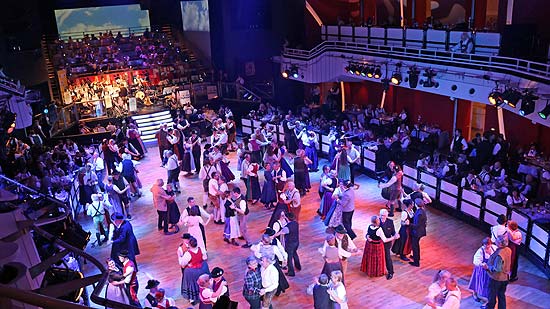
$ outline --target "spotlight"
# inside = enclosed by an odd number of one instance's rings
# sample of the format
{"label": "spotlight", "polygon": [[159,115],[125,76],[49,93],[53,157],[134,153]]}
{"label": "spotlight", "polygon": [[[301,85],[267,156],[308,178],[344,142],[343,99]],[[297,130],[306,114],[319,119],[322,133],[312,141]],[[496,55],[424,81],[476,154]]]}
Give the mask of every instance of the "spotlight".
{"label": "spotlight", "polygon": [[16,118],[16,114],[6,110],[2,111],[3,116],[2,123],[0,130],[5,130],[9,134],[11,134],[15,128],[16,124],[15,125]]}
{"label": "spotlight", "polygon": [[353,75],[354,73],[355,75],[356,65],[356,64],[350,62],[348,68],[348,73]]}
{"label": "spotlight", "polygon": [[361,76],[365,77],[367,76],[368,68],[367,66],[363,66],[361,70]]}
{"label": "spotlight", "polygon": [[514,109],[521,98],[521,96],[522,96],[520,92],[514,89],[510,88],[507,88],[502,95],[504,103],[505,103],[512,107]]}
{"label": "spotlight", "polygon": [[287,69],[285,70],[281,73],[283,78],[288,79],[290,75],[290,70]]}
{"label": "spotlight", "polygon": [[520,115],[522,116],[526,116],[534,112],[535,108],[535,101],[531,99],[526,99],[526,97],[525,96],[522,100],[521,105],[519,112]]}
{"label": "spotlight", "polygon": [[488,99],[490,104],[497,107],[498,107],[505,103],[504,102],[502,95],[502,93],[499,89],[495,89],[489,94]]}
{"label": "spotlight", "polygon": [[550,103],[549,105],[547,101],[547,103],[544,109],[538,112],[538,113],[541,118],[546,120],[547,118],[550,114]]}
{"label": "spotlight", "polygon": [[397,63],[396,66],[394,73],[393,73],[390,81],[395,85],[399,85],[402,81],[402,77],[401,70],[402,65],[401,63]]}
{"label": "spotlight", "polygon": [[415,88],[416,88],[418,84],[420,71],[415,67],[417,66],[411,66],[408,72],[409,87],[414,89]]}
{"label": "spotlight", "polygon": [[401,73],[397,72],[395,72],[392,76],[391,81],[394,85],[398,85],[400,84],[402,80],[402,76]]}
{"label": "spotlight", "polygon": [[351,65],[349,65],[344,68],[344,69],[346,73],[349,73],[351,69],[350,66]]}
{"label": "spotlight", "polygon": [[372,78],[374,75],[374,71],[375,71],[373,66],[369,66],[367,70],[367,77]]}
{"label": "spotlight", "polygon": [[374,75],[373,73],[374,78],[379,79],[381,78],[381,70],[380,66],[376,66],[375,70],[374,71]]}
{"label": "spotlight", "polygon": [[292,77],[294,78],[298,78],[299,77],[298,68],[296,65],[293,65],[291,68],[290,72]]}

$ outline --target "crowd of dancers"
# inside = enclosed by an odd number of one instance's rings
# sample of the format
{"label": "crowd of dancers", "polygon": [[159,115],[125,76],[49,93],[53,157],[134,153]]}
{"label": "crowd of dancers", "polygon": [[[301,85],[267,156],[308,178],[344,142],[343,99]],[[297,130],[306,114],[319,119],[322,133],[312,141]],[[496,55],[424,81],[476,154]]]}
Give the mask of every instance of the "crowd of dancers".
{"label": "crowd of dancers", "polygon": [[[209,246],[206,237],[206,229],[213,230],[209,223],[223,226],[218,235],[228,245],[248,249],[244,282],[242,294],[251,308],[270,308],[274,297],[281,295],[290,286],[287,278],[295,276],[302,268],[298,251],[300,243],[300,217],[302,197],[311,189],[310,173],[316,170],[313,160],[307,155],[303,145],[298,145],[295,157],[288,153],[289,145],[269,140],[266,133],[259,129],[249,138],[238,143],[231,128],[234,124],[231,116],[213,120],[213,134],[206,142],[193,130],[188,131],[184,118],[179,118],[173,128],[161,127],[156,138],[166,138],[167,143],[159,143],[161,166],[167,170],[166,189],[163,179],[158,179],[151,188],[154,206],[158,214],[158,229],[168,235],[182,231],[182,240],[176,251],[182,275],[180,293],[188,302],[201,308],[236,308],[221,267],[209,268],[208,256],[217,250]],[[318,280],[307,289],[313,296],[315,308],[347,308],[346,277],[349,257],[362,254],[361,265],[354,265],[369,277],[385,277],[390,281],[394,276],[392,253],[416,267],[421,266],[420,241],[426,235],[427,222],[426,205],[432,202],[419,183],[407,195],[402,186],[403,173],[397,164],[389,161],[386,177],[388,181],[378,186],[387,192],[387,205],[372,217],[366,231],[364,248],[358,248],[354,242],[356,236],[352,225],[355,208],[355,194],[359,187],[352,182],[353,153],[357,150],[353,144],[343,139],[335,149],[334,159],[323,166],[319,184],[319,204],[318,215],[327,227],[325,241],[318,250],[324,261]],[[114,227],[112,241],[108,298],[131,304],[161,308],[175,305],[172,298],[166,296],[158,281],[151,279],[145,287],[151,291],[145,300],[138,299],[137,264],[136,257],[141,252],[130,222],[124,214],[115,211],[111,217]],[[502,292],[510,272],[512,282],[517,274],[517,251],[513,244],[521,243],[521,235],[512,221],[507,228],[502,225],[492,228],[493,241],[486,239],[474,258],[475,269],[469,287],[484,308],[493,308],[497,296],[499,305],[506,302]],[[460,308],[461,294],[456,279],[446,271],[439,271],[429,291],[425,306],[435,308]],[[251,239],[247,224],[251,211],[250,206],[259,202],[273,212],[260,239]],[[187,192],[186,205],[178,206],[175,198],[184,188],[180,183],[182,170],[185,176],[183,182],[192,181],[195,174],[203,185],[202,199]],[[228,155],[232,151],[237,151],[237,176],[232,172]],[[93,205],[107,204],[109,198],[94,196]],[[393,217],[395,212],[401,212],[399,230],[395,228]],[[493,260],[499,260],[495,255],[500,257],[500,269]],[[239,187],[239,177],[245,184],[244,188]],[[347,168],[340,164],[340,160],[347,162]],[[512,240],[504,246],[504,238]],[[260,173],[264,175],[260,186]]]}

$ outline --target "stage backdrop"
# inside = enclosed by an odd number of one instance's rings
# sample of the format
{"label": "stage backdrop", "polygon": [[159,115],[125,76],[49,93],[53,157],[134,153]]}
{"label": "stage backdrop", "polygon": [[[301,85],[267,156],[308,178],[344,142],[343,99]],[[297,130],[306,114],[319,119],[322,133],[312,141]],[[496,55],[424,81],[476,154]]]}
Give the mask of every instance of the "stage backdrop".
{"label": "stage backdrop", "polygon": [[210,25],[209,18],[209,9],[207,0],[186,0],[181,2],[181,10],[183,30],[186,43],[191,45],[192,48],[201,52],[205,59],[211,59]]}
{"label": "stage backdrop", "polygon": [[115,36],[118,31],[126,35],[129,28],[139,28],[150,27],[149,14],[148,10],[141,10],[140,4],[130,5],[112,6],[71,9],[55,10],[56,21],[59,35],[62,37],[72,36],[72,38],[81,38],[83,32],[96,33],[103,32],[107,30],[111,30]]}

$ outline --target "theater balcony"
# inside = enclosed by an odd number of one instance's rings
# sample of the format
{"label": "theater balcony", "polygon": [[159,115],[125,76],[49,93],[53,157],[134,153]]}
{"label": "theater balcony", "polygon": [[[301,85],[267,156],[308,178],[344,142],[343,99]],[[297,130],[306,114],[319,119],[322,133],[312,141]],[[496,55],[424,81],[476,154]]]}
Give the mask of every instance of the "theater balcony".
{"label": "theater balcony", "polygon": [[[550,68],[549,64],[514,58],[499,56],[502,36],[498,33],[491,33],[433,30],[371,27],[329,26],[323,25],[321,29],[322,42],[310,50],[287,48],[283,50],[281,57],[275,60],[280,61],[282,77],[306,83],[341,82],[357,82],[368,81],[385,84],[386,90],[390,85],[409,88],[450,97],[489,104],[504,108],[545,126],[550,125],[546,119],[538,115],[540,111],[544,110],[550,97]],[[467,35],[472,42],[469,52],[462,52],[457,47],[463,35]]]}

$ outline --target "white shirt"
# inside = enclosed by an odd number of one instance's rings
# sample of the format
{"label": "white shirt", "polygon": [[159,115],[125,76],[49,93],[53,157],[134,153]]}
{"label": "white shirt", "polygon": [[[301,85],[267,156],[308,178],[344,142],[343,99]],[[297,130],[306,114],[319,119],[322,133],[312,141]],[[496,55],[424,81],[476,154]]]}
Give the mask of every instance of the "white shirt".
{"label": "white shirt", "polygon": [[176,154],[173,154],[173,155],[169,157],[165,166],[166,169],[170,171],[170,170],[174,170],[174,169],[178,168],[178,158]]}
{"label": "white shirt", "polygon": [[330,296],[331,300],[335,302],[335,308],[339,308],[341,309],[348,308],[346,291],[345,287],[343,283],[339,283],[338,285],[334,286],[331,285],[329,289],[333,290],[335,291],[337,296],[344,303],[337,304],[335,300],[332,296]]}
{"label": "white shirt", "polygon": [[493,243],[495,243],[498,236],[506,234],[508,230],[507,229],[505,226],[498,224],[492,227],[491,228],[491,239]]}
{"label": "white shirt", "polygon": [[484,257],[487,259],[496,251],[497,247],[496,245],[491,245],[490,249],[486,250],[485,246],[480,247],[476,252],[473,258],[473,264],[476,266],[480,266],[483,262]]}
{"label": "white shirt", "polygon": [[[179,254],[183,251],[182,250],[179,246],[178,249],[178,261],[180,265],[182,268],[186,267],[191,260],[192,257],[189,251],[191,251],[196,254],[199,248],[198,247],[193,249],[194,248],[189,248],[188,251],[187,251],[181,255]],[[202,256],[203,260],[207,260],[207,257],[206,252],[202,252]]]}
{"label": "white shirt", "polygon": [[261,267],[262,286],[266,292],[271,292],[276,290],[278,286],[279,276],[278,272],[274,265],[272,264],[271,264],[266,268]]}
{"label": "white shirt", "polygon": [[208,194],[210,195],[214,195],[214,196],[218,195],[219,186],[218,181],[218,180],[212,178],[212,179],[209,180],[208,185]]}
{"label": "white shirt", "polygon": [[508,230],[508,236],[509,240],[517,245],[520,245],[522,241],[522,234],[520,230],[512,231],[509,228]]}
{"label": "white shirt", "polygon": [[104,165],[104,160],[100,157],[96,157],[98,158],[94,159],[92,164],[93,164],[95,172],[96,171],[101,171],[105,168]]}
{"label": "white shirt", "polygon": [[360,158],[360,154],[358,150],[352,145],[349,151],[348,156],[348,160],[350,164],[352,163],[356,163]]}
{"label": "white shirt", "polygon": [[437,306],[437,308],[446,309],[459,309],[460,307],[461,293],[457,286],[457,291],[449,291],[442,306]]}

